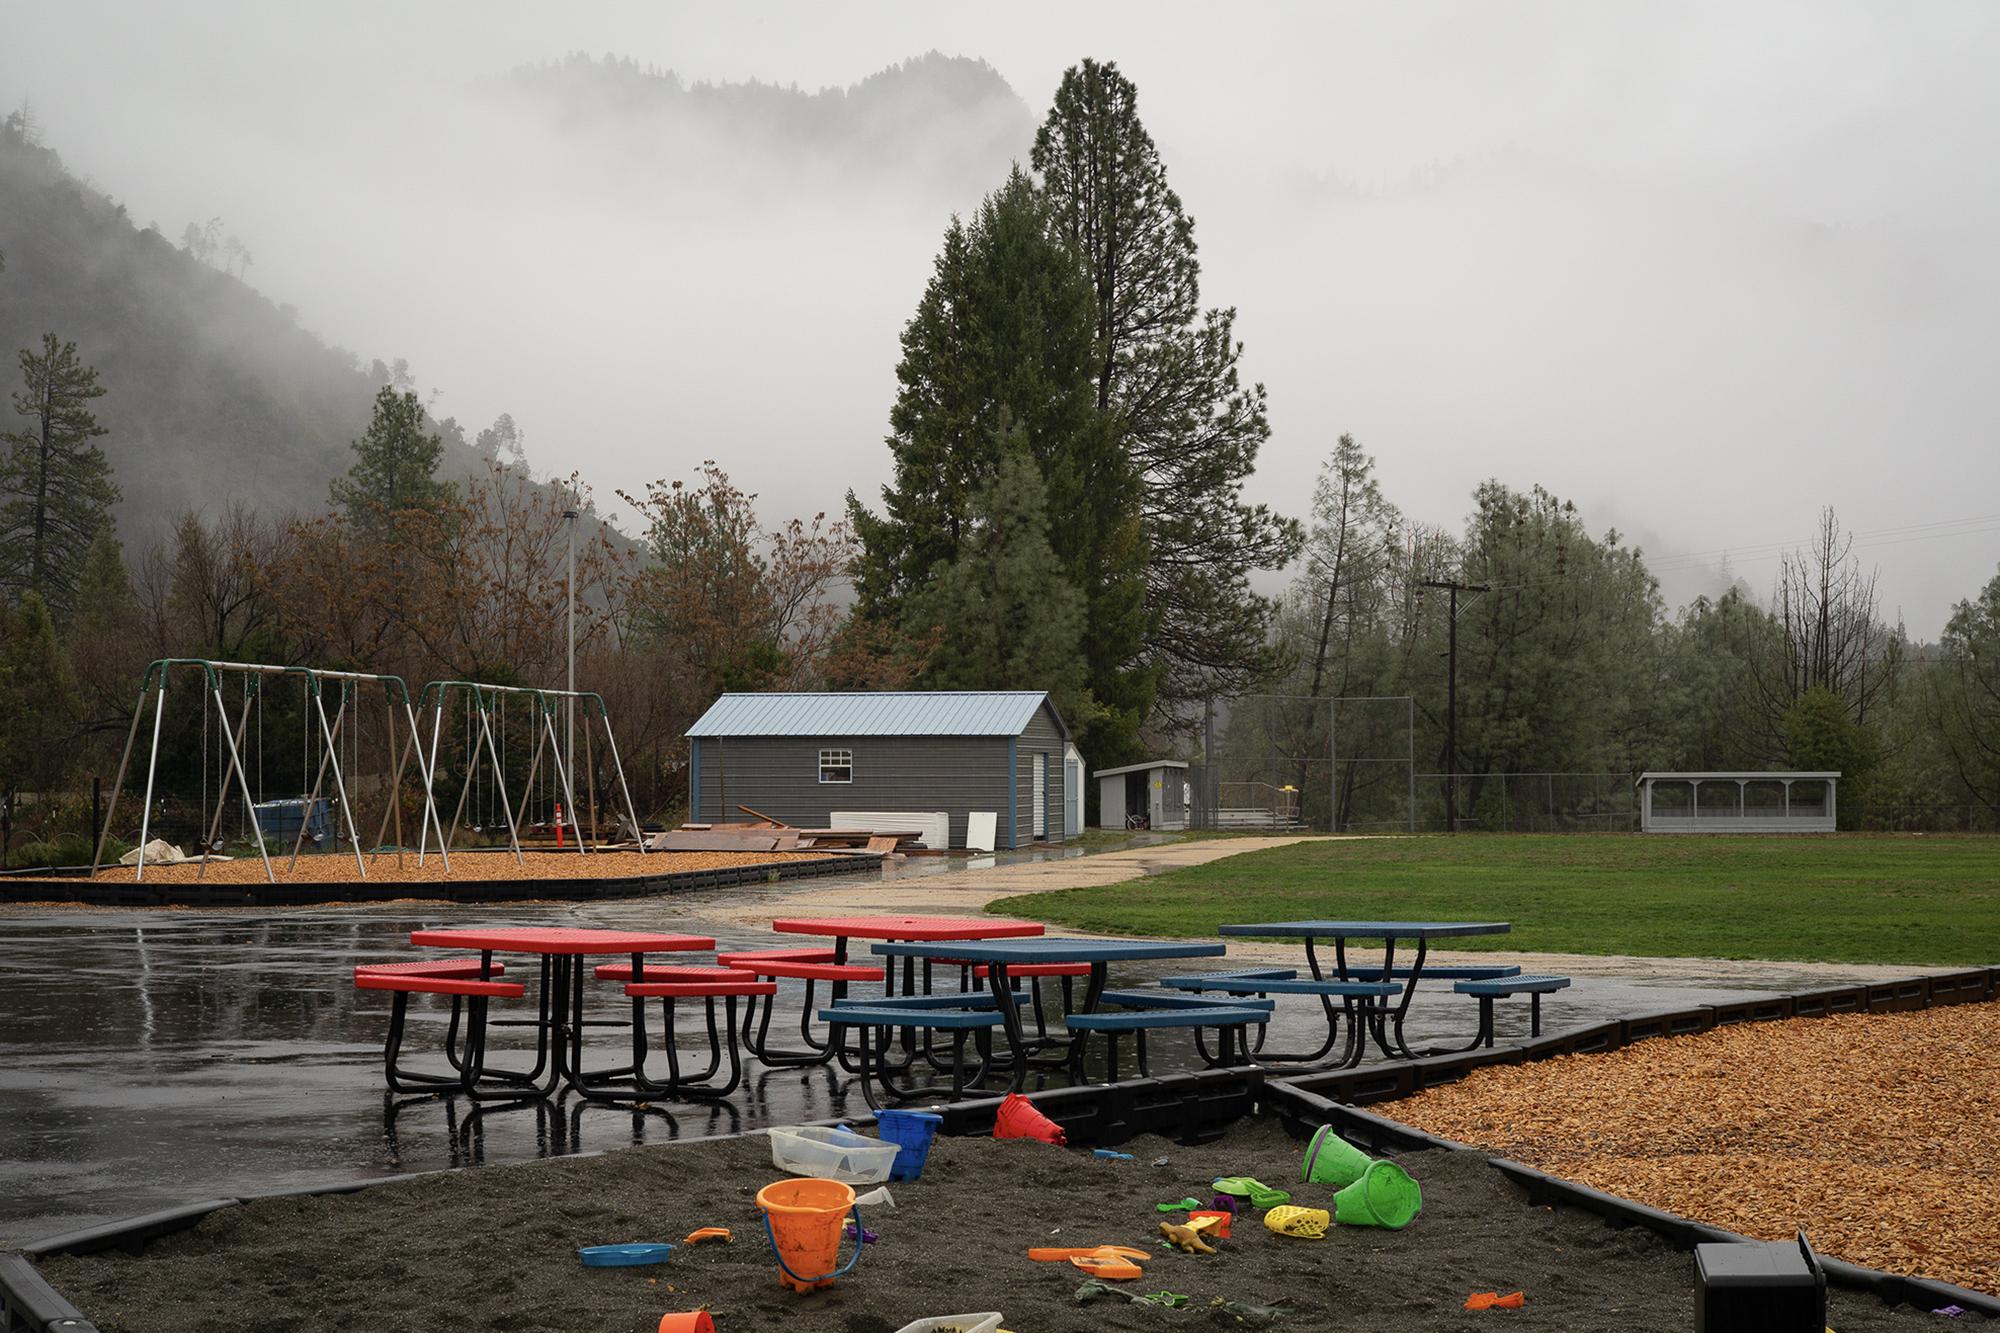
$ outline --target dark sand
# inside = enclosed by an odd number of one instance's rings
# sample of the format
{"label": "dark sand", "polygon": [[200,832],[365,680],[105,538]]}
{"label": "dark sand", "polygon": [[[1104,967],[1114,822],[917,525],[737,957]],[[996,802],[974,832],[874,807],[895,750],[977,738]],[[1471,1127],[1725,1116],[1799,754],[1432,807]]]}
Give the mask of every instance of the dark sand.
{"label": "dark sand", "polygon": [[[599,1157],[457,1171],[336,1196],[269,1200],[220,1211],[190,1231],[152,1242],[140,1258],[115,1253],[42,1261],[41,1272],[107,1333],[305,1333],[314,1329],[654,1331],[663,1312],[708,1306],[723,1333],[771,1329],[889,1333],[922,1316],[998,1309],[1015,1332],[1247,1327],[1217,1300],[1291,1305],[1278,1327],[1380,1330],[1623,1329],[1684,1333],[1693,1327],[1693,1258],[1643,1229],[1614,1230],[1589,1213],[1535,1208],[1477,1153],[1424,1152],[1399,1159],[1424,1186],[1425,1212],[1402,1232],[1336,1226],[1319,1242],[1278,1237],[1246,1214],[1214,1257],[1162,1251],[1155,1203],[1210,1196],[1213,1176],[1248,1175],[1292,1192],[1295,1204],[1331,1208],[1331,1188],[1296,1183],[1302,1148],[1273,1123],[1243,1121],[1222,1142],[1192,1149],[1150,1136],[1121,1146],[1137,1160],[1125,1163],[1023,1140],[937,1139],[922,1181],[891,1185],[899,1208],[862,1210],[881,1240],[833,1288],[804,1297],[780,1286],[754,1195],[781,1174],[763,1136],[633,1148]],[[1074,1300],[1084,1275],[1068,1265],[1029,1261],[1030,1246],[1129,1245],[1155,1254],[1130,1290],[1191,1295],[1181,1310]],[[1827,1322],[1840,1333],[1986,1325],[1971,1313],[1954,1322],[1834,1288]],[[586,1270],[574,1252],[579,1246],[679,1239],[703,1224],[732,1227],[734,1243],[681,1248],[662,1266]],[[1473,1291],[1526,1292],[1525,1308],[1471,1312],[1461,1307]]]}

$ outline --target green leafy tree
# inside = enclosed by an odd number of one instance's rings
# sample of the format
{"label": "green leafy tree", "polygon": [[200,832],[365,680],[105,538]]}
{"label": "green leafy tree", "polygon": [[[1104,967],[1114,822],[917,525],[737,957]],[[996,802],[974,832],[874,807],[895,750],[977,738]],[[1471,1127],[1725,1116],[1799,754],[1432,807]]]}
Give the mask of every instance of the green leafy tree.
{"label": "green leafy tree", "polygon": [[999,471],[974,501],[971,530],[958,558],[941,568],[933,582],[910,599],[908,615],[914,625],[940,629],[944,634],[926,683],[936,689],[1048,689],[1066,718],[1088,715],[1082,642],[1086,619],[1083,595],[1070,583],[1050,541],[1045,490],[1031,455],[1018,446],[1004,456]]}
{"label": "green leafy tree", "polygon": [[1027,451],[1045,496],[1046,537],[1065,583],[1083,594],[1085,658],[1092,709],[1072,718],[1089,761],[1104,766],[1132,757],[1133,736],[1153,705],[1153,671],[1139,660],[1150,629],[1143,582],[1146,559],[1139,478],[1119,443],[1115,419],[1096,405],[1093,373],[1096,306],[1077,256],[1054,231],[1047,200],[1018,169],[966,225],[954,219],[917,312],[905,328],[890,443],[897,469],[879,518],[849,496],[849,515],[865,551],[855,573],[861,613],[923,632],[906,607],[962,555],[977,526],[976,507],[1012,448]]}
{"label": "green leafy tree", "polygon": [[[1655,635],[1661,613],[1657,584],[1634,549],[1622,545],[1615,530],[1600,541],[1590,538],[1574,507],[1538,487],[1524,495],[1491,481],[1480,487],[1464,551],[1464,578],[1491,586],[1470,605],[1462,594],[1459,636],[1460,772],[1478,775],[1529,772],[1604,772],[1627,769],[1646,738],[1644,705],[1657,675]],[[1432,646],[1441,650],[1446,626],[1439,615]],[[1480,791],[1468,783],[1466,809],[1475,806]],[[1440,689],[1431,703],[1441,714],[1444,697]]]}
{"label": "green leafy tree", "polygon": [[1962,795],[1987,806],[2000,806],[2000,575],[1995,575],[1976,598],[1956,604],[1940,642],[1938,659],[1925,674],[1923,697],[1924,716]]}
{"label": "green leafy tree", "polygon": [[0,607],[0,670],[0,720],[7,722],[0,745],[0,795],[20,789],[49,794],[61,786],[76,757],[73,745],[79,709],[69,661],[59,642],[49,607],[38,593],[29,591],[11,612]]}
{"label": "green leafy tree", "polygon": [[16,413],[31,420],[30,428],[0,433],[5,452],[0,464],[0,576],[0,586],[38,593],[51,609],[61,615],[72,610],[84,556],[99,531],[110,521],[110,507],[120,499],[120,489],[110,481],[110,464],[93,439],[109,433],[98,425],[87,404],[107,391],[97,383],[97,371],[78,362],[75,343],[59,343],[54,334],[46,334],[40,355],[26,348],[19,354],[25,387],[12,396]]}
{"label": "green leafy tree", "polygon": [[376,531],[393,524],[393,515],[401,511],[427,509],[455,500],[459,491],[455,484],[434,477],[444,453],[440,435],[425,432],[426,413],[415,391],[400,391],[393,382],[381,388],[375,398],[371,423],[364,437],[350,445],[357,458],[345,477],[330,482],[331,500],[359,531]]}
{"label": "green leafy tree", "polygon": [[1818,684],[1806,688],[1783,717],[1782,729],[1788,761],[1795,770],[1839,772],[1842,776],[1837,807],[1838,825],[1845,830],[1859,827],[1860,808],[1868,803],[1874,777],[1883,757],[1880,739],[1873,727],[1856,723],[1845,701],[1836,693]]}
{"label": "green leafy tree", "polygon": [[1298,523],[1240,499],[1268,430],[1263,385],[1242,386],[1233,309],[1201,309],[1194,229],[1136,112],[1136,88],[1113,64],[1087,60],[1066,72],[1030,157],[1051,200],[1058,230],[1073,246],[1097,299],[1093,359],[1096,405],[1117,419],[1122,443],[1144,484],[1142,509],[1148,554],[1145,607],[1153,621],[1143,656],[1156,670],[1160,701],[1179,717],[1204,696],[1241,689],[1283,665],[1269,635],[1273,603],[1249,591],[1248,571],[1283,567],[1295,556],[1303,537]]}

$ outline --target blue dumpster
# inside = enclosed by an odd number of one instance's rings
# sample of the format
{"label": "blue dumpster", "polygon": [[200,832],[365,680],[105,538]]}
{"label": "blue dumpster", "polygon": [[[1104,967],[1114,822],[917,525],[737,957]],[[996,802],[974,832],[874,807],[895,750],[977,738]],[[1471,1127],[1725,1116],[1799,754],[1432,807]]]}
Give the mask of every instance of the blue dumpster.
{"label": "blue dumpster", "polygon": [[303,799],[303,798],[262,802],[254,807],[260,831],[266,836],[289,842],[295,840],[303,824],[306,838],[315,843],[323,843],[335,834],[335,825],[331,808],[332,802],[327,798]]}

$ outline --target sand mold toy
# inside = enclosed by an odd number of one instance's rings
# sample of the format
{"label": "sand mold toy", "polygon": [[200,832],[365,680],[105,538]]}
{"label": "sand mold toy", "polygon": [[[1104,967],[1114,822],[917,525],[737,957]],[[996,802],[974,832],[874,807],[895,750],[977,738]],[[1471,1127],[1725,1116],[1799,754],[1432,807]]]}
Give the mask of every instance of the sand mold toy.
{"label": "sand mold toy", "polygon": [[611,1245],[580,1248],[577,1252],[586,1266],[596,1267],[639,1266],[665,1262],[675,1247],[671,1244],[659,1243]]}
{"label": "sand mold toy", "polygon": [[1253,1208],[1266,1209],[1289,1203],[1290,1197],[1288,1192],[1271,1188],[1251,1178],[1239,1177],[1216,1178],[1212,1183],[1215,1189],[1225,1194],[1247,1199]]}
{"label": "sand mold toy", "polygon": [[1269,1210],[1264,1219],[1265,1226],[1273,1232],[1302,1239],[1322,1239],[1332,1219],[1328,1211],[1285,1205]]}

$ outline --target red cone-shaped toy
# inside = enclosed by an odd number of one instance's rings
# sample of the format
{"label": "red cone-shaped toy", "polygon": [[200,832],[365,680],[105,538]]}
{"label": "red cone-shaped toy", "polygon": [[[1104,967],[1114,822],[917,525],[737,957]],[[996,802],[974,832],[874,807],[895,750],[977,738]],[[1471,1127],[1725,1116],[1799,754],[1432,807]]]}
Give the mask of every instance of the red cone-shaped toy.
{"label": "red cone-shaped toy", "polygon": [[1020,1094],[1010,1094],[1002,1102],[998,1112],[994,1134],[995,1139],[1019,1138],[1023,1137],[1037,1139],[1056,1146],[1066,1146],[1066,1135],[1060,1127],[1036,1110],[1029,1098]]}

